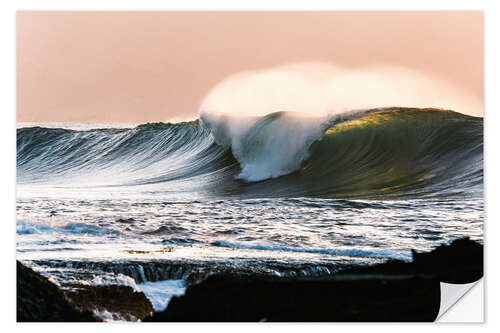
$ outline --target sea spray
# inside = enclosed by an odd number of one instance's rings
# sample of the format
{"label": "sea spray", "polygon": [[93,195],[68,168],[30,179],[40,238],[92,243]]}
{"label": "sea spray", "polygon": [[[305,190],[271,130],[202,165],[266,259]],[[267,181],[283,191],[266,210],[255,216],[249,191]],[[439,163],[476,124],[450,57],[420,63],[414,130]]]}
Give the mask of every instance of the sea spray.
{"label": "sea spray", "polygon": [[258,181],[283,176],[299,169],[302,162],[308,158],[308,149],[313,142],[321,138],[324,131],[333,124],[353,115],[362,116],[364,112],[356,112],[352,110],[365,110],[392,106],[450,108],[469,115],[482,115],[482,103],[478,99],[450,83],[435,77],[406,68],[377,66],[361,69],[348,69],[323,63],[296,63],[263,70],[238,73],[227,78],[221,82],[205,97],[200,106],[200,119],[210,130],[218,144],[231,150],[241,167],[241,172],[235,177],[247,181]]}
{"label": "sea spray", "polygon": [[212,117],[202,114],[201,119],[211,130],[217,142],[222,145],[231,147],[233,154],[240,163],[241,171],[236,177],[246,181],[258,181],[270,178],[275,178],[292,172],[298,169],[302,161],[308,157],[308,149],[311,144],[322,136],[327,124],[325,117],[308,117],[295,112],[276,112],[260,119],[249,117],[243,119],[238,117]]}
{"label": "sea spray", "polygon": [[345,68],[326,63],[306,62],[279,66],[267,69],[237,73],[226,78],[218,84],[208,93],[200,104],[200,114],[234,117],[262,117],[271,113],[283,111],[296,111],[312,117],[341,114],[352,110],[369,109],[396,106],[422,108],[441,108],[454,110],[460,113],[475,116],[483,116],[483,105],[480,96],[475,96],[452,83],[435,76],[408,68],[392,66],[372,66],[360,68]]}

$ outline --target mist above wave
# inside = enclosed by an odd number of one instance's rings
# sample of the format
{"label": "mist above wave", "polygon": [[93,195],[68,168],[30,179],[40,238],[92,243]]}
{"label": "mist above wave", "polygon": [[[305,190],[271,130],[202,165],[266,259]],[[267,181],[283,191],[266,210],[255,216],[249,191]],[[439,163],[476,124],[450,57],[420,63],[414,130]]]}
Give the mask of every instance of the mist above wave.
{"label": "mist above wave", "polygon": [[439,77],[404,67],[377,65],[359,68],[346,68],[327,63],[315,62],[305,62],[279,66],[271,68],[237,73],[226,78],[218,84],[208,93],[200,104],[200,114],[226,115],[232,117],[261,117],[275,112],[286,111],[295,111],[313,117],[340,114],[353,110],[389,107],[438,108],[453,110],[460,113],[475,116],[483,116],[483,104],[480,96],[476,96],[456,85]]}

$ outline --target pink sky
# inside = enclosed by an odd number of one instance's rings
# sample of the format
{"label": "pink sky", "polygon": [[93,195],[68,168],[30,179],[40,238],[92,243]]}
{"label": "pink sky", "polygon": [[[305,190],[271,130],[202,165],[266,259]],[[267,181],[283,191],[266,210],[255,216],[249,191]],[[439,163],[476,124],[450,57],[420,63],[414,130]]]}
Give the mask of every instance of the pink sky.
{"label": "pink sky", "polygon": [[295,62],[324,62],[354,70],[363,66],[380,65],[403,66],[447,80],[482,101],[483,91],[483,12],[452,12],[17,12],[17,120],[21,122],[103,122],[136,123],[189,119],[197,116],[201,102],[214,86],[228,76],[240,71],[257,70]]}

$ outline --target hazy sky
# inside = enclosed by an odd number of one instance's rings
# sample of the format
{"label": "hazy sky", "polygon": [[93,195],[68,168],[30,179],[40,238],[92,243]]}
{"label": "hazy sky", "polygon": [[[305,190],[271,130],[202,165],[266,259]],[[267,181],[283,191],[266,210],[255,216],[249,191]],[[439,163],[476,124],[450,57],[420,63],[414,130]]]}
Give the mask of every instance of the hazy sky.
{"label": "hazy sky", "polygon": [[17,12],[17,120],[23,122],[105,122],[136,123],[152,121],[182,120],[196,117],[202,100],[218,82],[237,72],[262,69],[283,64],[307,61],[320,61],[352,69],[373,65],[397,65],[437,76],[483,100],[483,12]]}

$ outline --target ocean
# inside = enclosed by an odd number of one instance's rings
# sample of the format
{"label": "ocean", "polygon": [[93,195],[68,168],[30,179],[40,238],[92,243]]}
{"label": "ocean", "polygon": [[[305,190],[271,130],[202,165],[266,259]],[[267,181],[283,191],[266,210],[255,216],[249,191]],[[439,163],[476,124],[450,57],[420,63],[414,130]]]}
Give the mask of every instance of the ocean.
{"label": "ocean", "polygon": [[17,126],[17,258],[67,290],[82,285],[124,284],[145,292],[157,311],[166,308],[170,296],[181,295],[185,287],[217,272],[240,272],[281,276],[318,276],[334,274],[348,266],[377,263],[389,259],[412,260],[412,250],[426,251],[464,236],[483,243],[484,200],[483,195],[483,119],[445,110],[394,107],[350,112],[327,117],[313,118],[290,112],[280,112],[258,117],[231,119],[224,115],[202,114],[198,120],[180,123],[151,123],[130,127],[123,125],[91,126],[87,124],[35,125]]}

